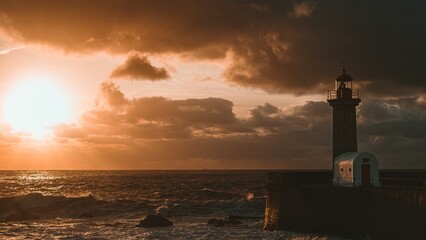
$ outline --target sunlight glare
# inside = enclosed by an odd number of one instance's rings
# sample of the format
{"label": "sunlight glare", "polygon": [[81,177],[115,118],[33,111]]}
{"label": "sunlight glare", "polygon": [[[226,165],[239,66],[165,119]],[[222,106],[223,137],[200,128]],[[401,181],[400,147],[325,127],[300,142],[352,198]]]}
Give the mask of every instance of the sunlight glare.
{"label": "sunlight glare", "polygon": [[3,120],[10,125],[16,131],[22,132],[26,134],[30,134],[33,139],[39,140],[47,138],[51,132],[51,128],[56,124],[68,121],[70,116],[70,106],[68,98],[62,88],[55,82],[44,76],[40,76],[32,75],[15,85],[7,92],[3,104]]}

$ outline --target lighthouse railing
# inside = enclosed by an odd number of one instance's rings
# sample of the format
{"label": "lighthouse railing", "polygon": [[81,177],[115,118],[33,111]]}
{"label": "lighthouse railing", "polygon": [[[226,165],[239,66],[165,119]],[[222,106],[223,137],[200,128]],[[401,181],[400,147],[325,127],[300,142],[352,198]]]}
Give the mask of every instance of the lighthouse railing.
{"label": "lighthouse railing", "polygon": [[[339,99],[343,96],[339,96],[338,91],[336,90],[328,90],[327,93],[327,100],[332,100]],[[354,89],[352,90],[351,99],[361,99],[361,94],[360,90],[356,89]]]}

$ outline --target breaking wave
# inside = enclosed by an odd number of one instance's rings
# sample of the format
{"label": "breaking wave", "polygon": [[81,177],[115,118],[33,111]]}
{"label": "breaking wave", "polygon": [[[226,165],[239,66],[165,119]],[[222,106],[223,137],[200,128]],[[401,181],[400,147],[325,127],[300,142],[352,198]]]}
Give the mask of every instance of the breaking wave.
{"label": "breaking wave", "polygon": [[[111,201],[101,200],[92,195],[80,197],[48,196],[38,193],[34,193],[18,196],[0,198],[0,219],[3,220],[11,214],[19,212],[25,212],[38,216],[42,219],[63,218],[79,218],[82,216],[105,217],[116,215],[134,216],[154,213],[158,213],[167,216],[185,216],[192,215],[196,216],[209,215],[235,215],[259,217],[263,215],[265,201],[264,197],[252,198],[239,198],[231,194],[220,192],[214,192],[210,190],[202,190],[200,198],[192,201],[172,200],[166,199],[163,201],[142,199],[134,200],[115,200]],[[212,200],[207,198],[218,194],[222,197],[225,195],[232,198],[224,200]]]}

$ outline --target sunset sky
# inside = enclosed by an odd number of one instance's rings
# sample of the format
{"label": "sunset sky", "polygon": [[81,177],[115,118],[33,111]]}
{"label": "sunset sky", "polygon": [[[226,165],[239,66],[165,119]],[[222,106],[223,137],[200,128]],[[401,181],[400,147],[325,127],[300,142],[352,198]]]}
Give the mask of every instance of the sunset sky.
{"label": "sunset sky", "polygon": [[426,168],[426,31],[426,1],[352,1],[330,0],[325,1],[271,0],[155,0],[0,0],[0,169],[219,169],[330,168],[332,149],[331,108],[326,101],[326,91],[333,88],[342,60],[362,93],[362,100],[358,114],[358,149],[376,154],[382,168]]}

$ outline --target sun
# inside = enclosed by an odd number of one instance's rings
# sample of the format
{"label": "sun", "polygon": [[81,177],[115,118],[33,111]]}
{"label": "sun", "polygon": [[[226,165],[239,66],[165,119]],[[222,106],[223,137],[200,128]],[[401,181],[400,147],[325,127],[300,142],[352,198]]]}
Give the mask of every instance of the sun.
{"label": "sun", "polygon": [[14,130],[31,136],[33,139],[40,140],[45,139],[51,134],[53,125],[68,121],[70,116],[70,107],[69,100],[64,90],[55,82],[46,77],[33,75],[19,82],[8,91],[4,99],[3,114],[3,121],[11,125]]}

